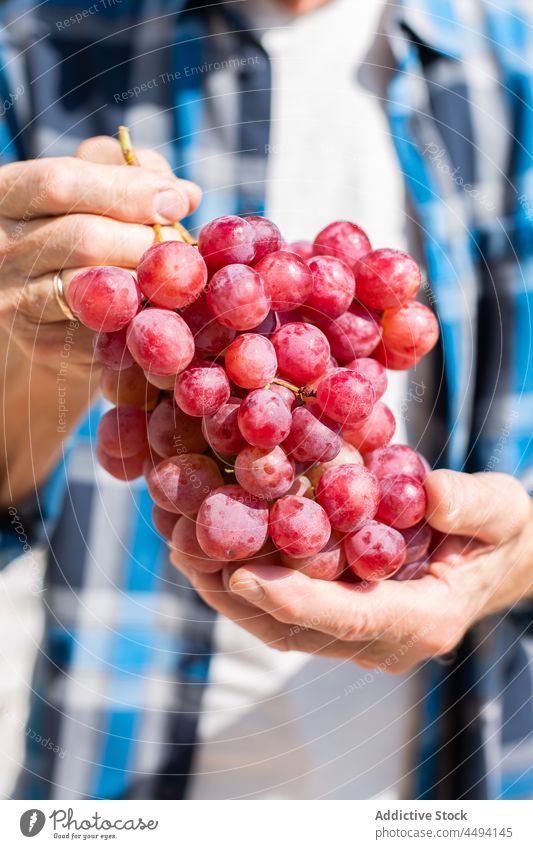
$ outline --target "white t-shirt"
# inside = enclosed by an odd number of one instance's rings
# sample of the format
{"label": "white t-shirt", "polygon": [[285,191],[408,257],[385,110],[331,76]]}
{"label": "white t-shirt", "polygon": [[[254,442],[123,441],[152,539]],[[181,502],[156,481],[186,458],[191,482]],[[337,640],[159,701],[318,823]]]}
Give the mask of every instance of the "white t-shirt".
{"label": "white t-shirt", "polygon": [[[354,664],[296,653],[281,654],[266,646],[223,617],[215,627],[215,652],[199,725],[199,741],[190,792],[190,798],[408,798],[413,736],[416,728],[417,675],[390,676],[363,670]],[[390,62],[380,33],[385,4],[380,0],[339,0],[307,15],[292,20],[269,0],[255,0],[238,6],[249,15],[251,25],[260,29],[262,42],[271,58],[273,78],[271,142],[267,191],[267,213],[276,221],[286,239],[311,238],[329,221],[346,218],[363,225],[374,246],[406,247],[406,226],[403,182],[378,94],[384,87]],[[387,399],[399,418],[396,441],[405,440],[399,409],[408,387],[404,374],[394,374]]]}

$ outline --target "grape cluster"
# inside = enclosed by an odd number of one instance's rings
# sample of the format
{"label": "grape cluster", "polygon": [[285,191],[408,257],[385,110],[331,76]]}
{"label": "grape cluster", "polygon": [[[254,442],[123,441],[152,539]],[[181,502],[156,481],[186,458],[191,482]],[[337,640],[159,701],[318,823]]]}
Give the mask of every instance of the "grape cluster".
{"label": "grape cluster", "polygon": [[387,369],[410,369],[437,343],[439,326],[433,313],[414,299],[420,287],[420,270],[412,258],[399,250],[373,249],[363,229],[344,220],[327,225],[312,242],[284,243],[276,225],[264,217],[223,216],[202,227],[197,246],[172,240],[153,245],[143,256],[134,275],[120,268],[100,267],[81,271],[73,280],[66,297],[79,320],[95,331],[95,357],[102,366],[101,389],[115,406],[100,419],[96,454],[103,468],[125,482],[144,474],[154,503],[153,524],[190,565],[207,573],[251,561],[297,568],[310,577],[369,585],[386,578],[409,579],[423,576],[432,533],[424,520],[427,505],[424,481],[430,467],[410,446],[390,443],[395,431],[395,416],[381,399],[387,386]]}

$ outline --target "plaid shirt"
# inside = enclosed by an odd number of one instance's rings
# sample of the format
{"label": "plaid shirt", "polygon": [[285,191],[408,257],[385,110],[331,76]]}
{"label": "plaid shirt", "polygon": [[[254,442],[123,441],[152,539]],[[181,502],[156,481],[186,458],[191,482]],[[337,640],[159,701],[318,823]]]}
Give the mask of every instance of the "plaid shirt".
{"label": "plaid shirt", "polygon": [[[406,0],[397,4],[389,34],[398,69],[391,81],[385,106],[425,250],[430,290],[442,326],[441,381],[430,426],[420,441],[436,462],[459,469],[507,471],[533,486],[533,369],[531,365],[533,166],[531,158],[533,76],[527,64],[533,20],[529,3],[509,0]],[[185,795],[203,689],[208,681],[214,616],[168,564],[165,544],[149,525],[150,501],[143,485],[114,483],[96,464],[92,448],[98,410],[94,410],[73,440],[65,459],[35,504],[19,508],[28,531],[45,532],[49,553],[45,598],[47,625],[35,675],[30,725],[75,755],[63,759],[31,740],[17,792],[19,798],[180,798]],[[197,180],[205,190],[202,208],[187,224],[193,229],[218,214],[256,212],[263,210],[270,103],[270,59],[255,38],[225,7],[198,3],[184,13],[165,0],[100,0],[96,15],[74,1],[22,6],[19,2],[2,3],[0,94],[5,104],[0,129],[1,160],[71,153],[82,139],[98,133],[114,134],[118,123],[130,124],[139,147],[170,139],[164,150],[178,175]],[[530,614],[514,612],[482,623],[467,636],[451,666],[427,665],[427,692],[419,735],[418,796],[429,798],[533,797],[532,702]],[[1,538],[5,562],[21,552],[7,520]]]}

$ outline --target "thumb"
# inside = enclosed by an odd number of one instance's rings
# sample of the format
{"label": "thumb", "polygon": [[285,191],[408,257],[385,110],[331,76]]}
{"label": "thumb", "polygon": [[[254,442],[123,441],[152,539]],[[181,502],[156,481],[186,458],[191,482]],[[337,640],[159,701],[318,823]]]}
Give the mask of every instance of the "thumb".
{"label": "thumb", "polygon": [[523,529],[530,516],[531,502],[525,490],[518,480],[509,475],[497,473],[483,473],[469,474],[444,470],[436,470],[427,477],[425,484],[428,500],[426,517],[431,526],[444,533],[475,537],[485,542],[495,545],[505,542]]}

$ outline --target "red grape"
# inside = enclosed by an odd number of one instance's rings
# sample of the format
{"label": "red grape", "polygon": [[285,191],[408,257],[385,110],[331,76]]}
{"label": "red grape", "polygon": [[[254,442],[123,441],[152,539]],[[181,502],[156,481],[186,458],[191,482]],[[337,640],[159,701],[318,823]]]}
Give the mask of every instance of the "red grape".
{"label": "red grape", "polygon": [[148,452],[146,455],[143,466],[143,474],[146,479],[150,473],[164,458],[157,454],[149,444],[148,448]]}
{"label": "red grape", "polygon": [[100,378],[100,388],[104,397],[115,405],[130,405],[146,410],[150,410],[154,408],[160,395],[158,389],[147,381],[143,371],[135,362],[132,366],[119,370],[103,367]]}
{"label": "red grape", "polygon": [[249,330],[248,332],[264,336],[271,336],[281,325],[279,320],[278,313],[271,310],[259,325]]}
{"label": "red grape", "polygon": [[190,330],[181,317],[175,313],[168,310],[156,308],[142,310],[131,322],[127,334],[127,341],[128,347],[136,362],[147,372],[163,376],[178,374],[191,362],[194,354],[194,341]]}
{"label": "red grape", "polygon": [[225,355],[225,368],[230,379],[237,385],[244,388],[251,389],[262,387],[275,377],[277,369],[277,359],[275,350],[271,342],[262,335],[247,333],[237,337],[228,348]]}
{"label": "red grape", "polygon": [[419,267],[409,255],[401,251],[385,248],[372,251],[361,257],[354,267],[354,271],[356,282],[356,292],[358,300],[373,309],[382,310],[392,307],[398,307],[415,297],[419,289],[421,276]]}
{"label": "red grape", "polygon": [[388,444],[394,435],[396,424],[394,416],[389,407],[379,400],[374,406],[372,411],[368,417],[356,425],[347,425],[343,430],[343,437],[348,442],[364,453],[369,452]]}
{"label": "red grape", "polygon": [[255,327],[266,318],[270,310],[270,299],[266,293],[263,278],[254,269],[242,264],[233,264],[225,266],[215,273],[211,279],[207,291],[207,303],[212,313],[221,324],[237,330],[248,330]]}
{"label": "red grape", "polygon": [[77,273],[70,283],[66,293],[67,302],[74,314],[85,325],[94,331],[114,332],[127,326],[140,309],[141,297],[137,282],[131,273],[121,268],[103,266],[89,268]]}
{"label": "red grape", "polygon": [[155,528],[162,537],[168,540],[172,538],[173,530],[177,520],[176,514],[165,510],[155,503],[152,508],[152,522]]}
{"label": "red grape", "polygon": [[316,404],[296,407],[292,413],[292,420],[290,432],[283,444],[284,448],[295,460],[305,462],[327,461],[331,460],[338,455],[342,447],[342,439],[339,434],[340,426],[325,415]]}
{"label": "red grape", "polygon": [[418,364],[420,358],[413,354],[404,354],[398,353],[387,348],[381,340],[371,356],[386,368],[390,370],[405,371],[412,369]]}
{"label": "red grape", "polygon": [[270,390],[280,397],[292,412],[297,400],[295,393],[290,389],[278,383],[272,382],[269,387]]}
{"label": "red grape", "polygon": [[421,579],[430,573],[430,565],[428,561],[424,559],[418,561],[414,561],[410,563],[406,563],[392,576],[392,580],[400,581],[415,580]]}
{"label": "red grape", "polygon": [[94,337],[94,346],[95,354],[97,361],[111,369],[118,370],[126,369],[134,364],[134,360],[126,345],[126,327],[113,332],[101,332]]}
{"label": "red grape", "polygon": [[[281,566],[280,554],[269,538],[266,542],[256,554],[249,558],[227,564],[222,571],[222,584],[227,592],[233,593],[233,588],[231,582],[233,575],[238,569],[245,569],[257,566]],[[253,604],[245,600],[242,596],[238,598],[239,603],[254,608]]]}
{"label": "red grape", "polygon": [[148,474],[147,481],[149,491],[153,499],[159,506],[168,511],[194,516],[205,498],[208,494],[222,485],[222,476],[215,462],[204,455],[190,453],[168,458],[157,464]]}
{"label": "red grape", "polygon": [[380,497],[376,518],[386,524],[398,529],[408,528],[418,523],[424,517],[427,507],[427,497],[423,486],[416,478],[405,475],[388,475],[379,479]]}
{"label": "red grape", "polygon": [[379,585],[379,581],[367,581],[358,577],[349,566],[344,572],[340,579],[343,584],[347,584],[353,589],[351,590],[362,594],[370,592],[376,589]]}
{"label": "red grape", "polygon": [[276,224],[271,220],[261,216],[257,216],[251,215],[245,219],[252,228],[254,237],[254,246],[255,250],[254,257],[254,263],[256,263],[265,256],[280,249],[282,242],[281,234]]}
{"label": "red grape", "polygon": [[316,317],[320,320],[325,317],[337,318],[347,311],[354,297],[355,291],[355,279],[352,271],[342,260],[329,256],[315,256],[307,262],[312,274],[313,288],[305,303],[306,313]]}
{"label": "red grape", "polygon": [[354,533],[347,536],[344,542],[345,553],[349,564],[357,576],[364,580],[373,581],[385,580],[393,575],[403,565],[405,558],[406,546],[401,533],[379,522],[373,521],[365,525]]}
{"label": "red grape", "polygon": [[374,359],[370,358],[358,358],[349,363],[344,367],[358,372],[369,380],[374,390],[376,400],[380,399],[386,391],[388,383],[386,371],[385,367]]}
{"label": "red grape", "polygon": [[309,498],[287,495],[274,502],[270,512],[269,529],[270,535],[276,546],[280,551],[295,558],[306,557],[321,551],[329,540],[331,529],[326,513],[320,505]]}
{"label": "red grape", "polygon": [[127,405],[120,405],[103,414],[98,425],[97,432],[98,443],[105,454],[115,458],[130,457],[137,455],[146,450],[148,444],[147,435],[147,416],[145,412],[135,407]]}
{"label": "red grape", "polygon": [[322,550],[317,553],[301,558],[295,558],[285,554],[281,554],[281,561],[284,566],[298,570],[308,577],[320,580],[331,581],[340,577],[344,570],[346,563],[346,558],[341,534],[332,530],[330,538]]}
{"label": "red grape", "polygon": [[381,335],[381,326],[377,317],[364,307],[354,303],[347,311],[337,318],[320,325],[330,344],[332,353],[339,363],[344,364],[351,362],[355,357],[366,357],[370,355],[380,341]]}
{"label": "red grape", "polygon": [[284,250],[269,254],[254,266],[256,271],[261,274],[264,280],[266,290],[271,299],[273,311],[290,311],[302,305],[311,293],[313,289],[313,277],[308,265],[296,254]]}
{"label": "red grape", "polygon": [[110,474],[114,477],[122,481],[130,481],[142,476],[147,453],[145,448],[140,453],[126,457],[120,457],[112,456],[105,452],[101,445],[97,443],[96,450],[96,457],[100,465]]}
{"label": "red grape", "polygon": [[207,447],[207,443],[203,436],[200,422],[196,419],[183,412],[171,398],[166,397],[161,400],[154,410],[148,422],[148,439],[150,446],[162,459],[185,453],[202,453]]}
{"label": "red grape", "polygon": [[281,443],[289,433],[291,426],[291,413],[286,404],[280,396],[268,389],[258,389],[250,392],[243,401],[238,412],[238,423],[240,431],[247,442],[255,447],[268,449],[273,448]]}
{"label": "red grape", "polygon": [[320,478],[316,491],[317,500],[325,509],[333,528],[344,532],[355,531],[375,515],[379,500],[379,487],[377,479],[363,465],[355,464],[347,464],[328,469]]}
{"label": "red grape", "polygon": [[330,370],[317,386],[317,401],[319,405],[330,418],[343,424],[356,424],[367,418],[371,413],[375,400],[374,390],[370,381],[358,372],[344,368]]}
{"label": "red grape", "polygon": [[242,400],[231,396],[227,403],[222,406],[213,416],[205,417],[202,421],[202,432],[208,443],[214,451],[223,455],[235,455],[247,444],[238,426],[238,412]]}
{"label": "red grape", "polygon": [[421,482],[425,480],[427,473],[423,458],[410,446],[402,444],[394,444],[385,446],[365,455],[365,465],[378,479],[390,475],[407,475]]}
{"label": "red grape", "polygon": [[358,450],[347,442],[344,442],[338,454],[332,460],[320,462],[316,464],[305,472],[315,490],[319,481],[322,476],[327,470],[341,465],[354,464],[363,464],[362,457]]}
{"label": "red grape", "polygon": [[175,523],[171,540],[171,547],[174,552],[179,555],[180,563],[184,566],[192,568],[201,573],[211,573],[218,572],[226,565],[227,561],[214,559],[206,555],[200,546],[197,537],[197,528],[196,521],[187,516],[181,516]]}
{"label": "red grape", "polygon": [[249,263],[253,261],[255,255],[254,236],[254,228],[245,219],[230,215],[216,218],[204,226],[199,233],[198,248],[205,261],[209,271],[214,272],[228,265],[236,263]]}
{"label": "red grape", "polygon": [[208,306],[206,296],[202,296],[180,314],[189,327],[193,335],[197,354],[202,355],[220,355],[235,338],[236,332],[233,328],[225,327],[216,320]]}
{"label": "red grape", "polygon": [[316,237],[313,246],[315,254],[324,254],[336,257],[342,260],[352,268],[360,257],[371,251],[371,244],[366,234],[361,228],[349,221],[336,221],[326,226]]}
{"label": "red grape", "polygon": [[213,415],[230,397],[231,387],[225,371],[220,365],[207,361],[195,361],[179,375],[176,381],[174,393],[176,402],[181,409],[190,416],[196,416]]}
{"label": "red grape", "polygon": [[233,485],[219,488],[206,497],[199,510],[197,520],[197,539],[203,551],[210,557],[232,561],[249,557],[260,550],[268,537],[268,507],[267,502],[248,493],[239,486]]}
{"label": "red grape", "polygon": [[142,292],[153,305],[171,310],[183,308],[192,303],[201,293],[207,281],[207,266],[196,248],[179,241],[164,241],[150,247],[143,255],[137,267],[137,279]]}
{"label": "red grape", "polygon": [[432,532],[430,527],[424,520],[415,525],[401,530],[406,546],[406,553],[405,562],[408,564],[412,562],[421,560],[428,553],[432,538]]}
{"label": "red grape", "polygon": [[328,365],[330,354],[329,344],[324,334],[318,328],[302,322],[286,323],[272,335],[271,340],[276,352],[280,372],[283,376],[301,386],[317,378],[324,373]]}
{"label": "red grape", "polygon": [[270,500],[284,495],[290,488],[294,480],[294,464],[287,456],[281,447],[277,446],[269,450],[248,446],[237,455],[235,462],[235,475],[238,482],[247,492],[265,499]]}
{"label": "red grape", "polygon": [[143,372],[147,381],[155,387],[161,390],[168,391],[172,390],[173,391],[175,383],[175,375],[165,375],[167,376],[158,375],[152,372]]}
{"label": "red grape", "polygon": [[313,256],[320,251],[315,251],[312,243],[307,240],[298,240],[289,244],[285,247],[283,249],[296,254],[304,260],[307,260],[313,257]]}
{"label": "red grape", "polygon": [[413,301],[398,308],[385,310],[382,317],[383,345],[385,353],[390,353],[402,357],[409,357],[418,360],[434,347],[439,337],[439,328],[437,320],[433,312],[421,303]]}

